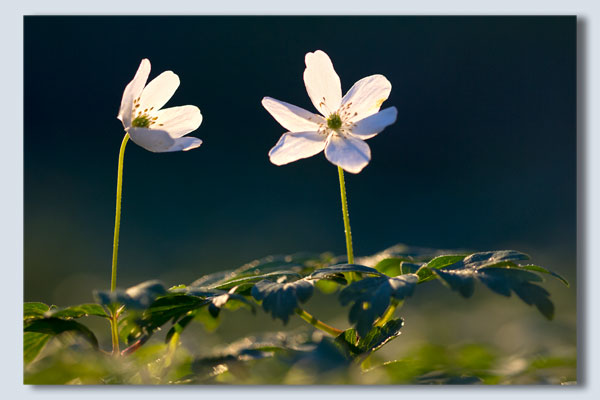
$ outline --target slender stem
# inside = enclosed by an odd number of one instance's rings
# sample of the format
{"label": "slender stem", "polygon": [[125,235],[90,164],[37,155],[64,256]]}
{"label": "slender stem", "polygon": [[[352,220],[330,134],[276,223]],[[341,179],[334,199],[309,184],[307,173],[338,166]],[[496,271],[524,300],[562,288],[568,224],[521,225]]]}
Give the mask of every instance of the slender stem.
{"label": "slender stem", "polygon": [[122,186],[123,164],[125,149],[127,143],[129,139],[129,134],[127,133],[124,137],[120,149],[118,163],[117,188],[116,199],[116,208],[114,232],[113,249],[112,263],[111,286],[111,292],[116,289],[117,269],[117,261],[119,238],[121,207]]}
{"label": "slender stem", "polygon": [[335,337],[343,333],[343,331],[328,325],[321,321],[316,318],[301,308],[297,308],[295,311],[301,318],[312,325],[316,328],[321,330]]}
{"label": "slender stem", "polygon": [[113,350],[112,354],[115,356],[119,355],[119,348],[118,327],[118,314],[116,311],[112,313],[110,320],[111,326],[111,330],[112,342]]}
{"label": "slender stem", "polygon": [[340,187],[341,198],[343,218],[345,230],[347,253],[348,264],[353,264],[354,260],[351,231],[349,219],[349,215],[348,208],[345,185],[344,174],[343,169],[338,166],[338,170]]}
{"label": "slender stem", "polygon": [[[338,171],[340,187],[341,198],[343,218],[344,223],[345,231],[347,254],[347,260],[348,264],[354,264],[354,258],[352,242],[352,237],[350,224],[348,207],[345,184],[344,175],[343,169],[338,166]],[[350,272],[348,275],[350,282],[355,281],[359,279],[359,275],[354,272]]]}
{"label": "slender stem", "polygon": [[[117,185],[115,221],[113,245],[111,284],[111,292],[114,292],[116,288],[117,272],[117,261],[120,225],[121,208],[122,186],[123,164],[126,145],[129,139],[129,135],[127,132],[122,141],[119,154],[118,163]],[[113,355],[119,355],[118,320],[119,312],[115,306],[110,318]]]}
{"label": "slender stem", "polygon": [[393,301],[382,316],[377,322],[375,325],[380,327],[385,325],[393,316],[395,311],[403,305],[403,301],[397,302],[399,301]]}

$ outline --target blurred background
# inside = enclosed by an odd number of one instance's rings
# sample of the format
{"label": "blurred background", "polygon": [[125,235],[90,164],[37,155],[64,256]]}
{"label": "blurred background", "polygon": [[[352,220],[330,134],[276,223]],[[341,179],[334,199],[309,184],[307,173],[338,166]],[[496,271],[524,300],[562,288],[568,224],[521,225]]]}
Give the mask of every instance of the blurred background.
{"label": "blurred background", "polygon": [[[183,153],[153,154],[129,142],[125,158],[118,284],[122,288],[153,278],[171,285],[190,282],[207,273],[234,268],[259,257],[303,251],[345,253],[337,171],[322,154],[281,167],[270,164],[267,153],[285,131],[259,104],[267,95],[314,111],[302,81],[305,53],[321,48],[330,55],[345,92],[362,76],[384,74],[394,86],[385,106],[397,106],[398,122],[370,141],[372,161],[359,175],[345,174],[356,255],[368,255],[398,243],[435,248],[483,250],[514,249],[530,254],[534,262],[563,274],[572,284],[570,288],[547,282],[557,309],[555,322],[547,322],[535,310],[514,299],[500,298],[479,286],[474,300],[466,301],[435,282],[416,294],[416,298],[405,306],[405,340],[425,341],[488,340],[514,351],[529,344],[516,337],[555,348],[575,346],[576,250],[576,18],[570,17],[67,17],[25,16],[24,76],[25,300],[65,305],[93,301],[92,289],[108,289],[110,280],[118,151],[124,131],[116,117],[125,85],[133,78],[142,57],[152,62],[150,80],[166,69],[176,72],[182,84],[167,106],[194,104],[201,109],[205,121],[193,134],[205,142],[199,149]],[[263,315],[252,317],[241,311],[224,317],[223,327],[245,318],[248,331],[283,328]],[[346,312],[333,309],[327,318],[344,326]]]}

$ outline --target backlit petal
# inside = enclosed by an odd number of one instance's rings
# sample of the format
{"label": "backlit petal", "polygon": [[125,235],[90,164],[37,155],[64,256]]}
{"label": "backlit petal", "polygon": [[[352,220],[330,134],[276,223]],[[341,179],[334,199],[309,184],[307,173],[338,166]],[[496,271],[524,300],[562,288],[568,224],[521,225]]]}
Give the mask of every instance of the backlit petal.
{"label": "backlit petal", "polygon": [[363,140],[368,139],[373,137],[395,122],[397,117],[397,111],[396,107],[390,107],[363,119],[355,123],[349,131],[351,135],[358,137]]}
{"label": "backlit petal", "polygon": [[322,151],[326,143],[327,135],[316,132],[297,132],[293,133],[286,133],[282,135],[278,142],[269,152],[270,161],[276,165],[282,165],[304,158],[310,157]]}
{"label": "backlit petal", "polygon": [[371,156],[370,148],[367,143],[357,138],[350,136],[341,136],[334,133],[329,140],[325,149],[325,156],[330,162],[342,168],[346,171],[352,173],[358,173],[369,163]]}
{"label": "backlit petal", "polygon": [[187,151],[198,147],[202,144],[202,140],[194,137],[183,137],[175,139],[175,143],[165,152],[183,151]]}
{"label": "backlit petal", "polygon": [[291,132],[295,132],[314,131],[318,130],[318,124],[326,122],[322,116],[310,112],[294,105],[268,97],[264,97],[261,103],[265,108],[273,117],[276,121],[280,123],[283,127]]}
{"label": "backlit petal", "polygon": [[143,59],[140,64],[136,73],[133,79],[126,87],[124,91],[120,108],[117,118],[122,121],[123,124],[126,129],[131,126],[131,119],[133,104],[133,100],[139,97],[147,81],[151,67],[150,61],[147,59]]}
{"label": "backlit petal", "polygon": [[341,86],[340,79],[334,69],[331,61],[327,54],[320,50],[318,50],[313,53],[307,53],[305,57],[306,68],[304,72],[304,80],[307,91],[310,98],[315,107],[326,117],[337,110],[341,103]]}
{"label": "backlit petal", "polygon": [[144,110],[153,108],[154,112],[163,107],[174,94],[180,83],[179,77],[171,71],[165,71],[150,82],[144,89],[141,95],[140,105],[140,111],[144,112]]}
{"label": "backlit petal", "polygon": [[350,121],[357,121],[367,117],[378,112],[383,102],[388,99],[391,91],[391,83],[382,75],[373,75],[364,78],[356,82],[346,94],[342,100],[343,105],[349,104],[347,111],[350,116]]}
{"label": "backlit petal", "polygon": [[128,131],[133,141],[143,148],[152,152],[163,152],[168,151],[175,144],[175,140],[169,136],[169,135],[166,131],[137,127],[131,127]]}
{"label": "backlit petal", "polygon": [[191,105],[173,107],[161,110],[155,114],[157,118],[153,127],[167,131],[172,138],[179,138],[197,129],[200,125],[202,121],[202,116],[198,107]]}

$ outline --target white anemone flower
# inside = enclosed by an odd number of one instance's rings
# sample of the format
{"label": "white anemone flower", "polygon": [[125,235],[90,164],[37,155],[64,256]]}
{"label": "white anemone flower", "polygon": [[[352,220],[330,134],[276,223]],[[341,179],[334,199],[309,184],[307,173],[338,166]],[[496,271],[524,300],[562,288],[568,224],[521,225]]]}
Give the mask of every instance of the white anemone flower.
{"label": "white anemone flower", "polygon": [[122,121],[124,128],[134,142],[145,149],[154,152],[162,152],[185,151],[198,147],[203,143],[199,138],[183,136],[197,129],[202,121],[202,116],[198,107],[190,105],[161,109],[173,95],[180,83],[178,76],[170,70],[162,73],[146,85],[151,68],[149,59],[143,59],[132,81],[126,86],[117,118]]}
{"label": "white anemone flower", "polygon": [[303,75],[306,88],[311,101],[321,115],[316,114],[290,104],[268,97],[263,98],[262,104],[271,115],[288,131],[282,135],[278,142],[269,152],[270,161],[277,165],[282,165],[304,158],[310,157],[324,150],[326,158],[332,163],[351,173],[359,173],[369,162],[371,158],[370,148],[364,140],[374,137],[386,127],[394,123],[397,116],[397,109],[392,107],[379,111],[382,104],[388,98],[391,91],[391,83],[382,75],[372,75],[357,81],[342,98],[341,83],[326,52],[318,51],[306,53],[305,60],[306,68]]}

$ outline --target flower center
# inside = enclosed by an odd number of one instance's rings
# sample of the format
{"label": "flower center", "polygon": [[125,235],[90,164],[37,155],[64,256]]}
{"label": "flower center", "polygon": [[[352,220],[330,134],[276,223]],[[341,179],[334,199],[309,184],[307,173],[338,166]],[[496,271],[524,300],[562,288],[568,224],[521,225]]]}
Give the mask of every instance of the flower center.
{"label": "flower center", "polygon": [[342,120],[339,114],[337,113],[333,113],[335,114],[331,114],[327,120],[327,127],[333,130],[337,130],[341,128],[342,124]]}
{"label": "flower center", "polygon": [[135,127],[139,127],[146,128],[150,126],[152,121],[149,119],[147,115],[141,115],[132,120],[132,126]]}

